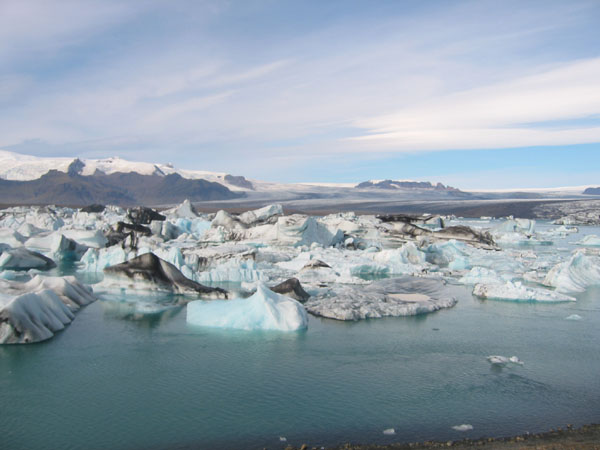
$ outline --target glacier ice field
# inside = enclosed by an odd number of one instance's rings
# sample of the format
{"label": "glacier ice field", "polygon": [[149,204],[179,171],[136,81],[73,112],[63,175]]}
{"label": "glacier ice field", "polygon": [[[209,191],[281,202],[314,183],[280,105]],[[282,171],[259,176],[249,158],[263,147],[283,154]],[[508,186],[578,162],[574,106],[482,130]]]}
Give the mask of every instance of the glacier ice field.
{"label": "glacier ice field", "polygon": [[215,214],[197,213],[189,201],[165,211],[127,210],[112,205],[95,212],[61,207],[15,207],[0,211],[0,344],[1,441],[9,448],[282,448],[288,445],[328,446],[350,442],[376,443],[518,434],[600,421],[600,357],[600,227],[513,218],[466,218],[427,216],[382,217],[341,213],[324,216],[286,215],[278,204],[236,215],[221,211]]}

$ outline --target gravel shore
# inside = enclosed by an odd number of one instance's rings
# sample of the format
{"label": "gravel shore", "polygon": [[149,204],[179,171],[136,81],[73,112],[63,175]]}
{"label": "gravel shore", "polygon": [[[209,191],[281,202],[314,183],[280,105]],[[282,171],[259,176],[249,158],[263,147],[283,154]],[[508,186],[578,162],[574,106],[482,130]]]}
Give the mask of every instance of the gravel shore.
{"label": "gravel shore", "polygon": [[[491,450],[512,450],[521,449],[554,450],[580,449],[591,450],[600,450],[600,424],[590,424],[576,429],[568,425],[564,428],[552,429],[548,432],[500,438],[482,438],[474,440],[469,439],[441,442],[429,441],[418,443],[401,443],[386,445],[359,445],[347,444],[333,448],[337,450],[411,450],[445,448],[460,449],[484,448]],[[286,450],[302,450],[317,449],[317,447],[311,447],[304,445],[300,447],[287,447]]]}

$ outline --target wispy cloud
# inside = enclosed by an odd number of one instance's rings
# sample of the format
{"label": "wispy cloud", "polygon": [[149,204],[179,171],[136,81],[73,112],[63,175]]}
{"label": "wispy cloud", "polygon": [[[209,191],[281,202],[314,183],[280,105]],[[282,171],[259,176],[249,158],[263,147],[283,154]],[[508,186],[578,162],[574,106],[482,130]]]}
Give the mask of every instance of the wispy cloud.
{"label": "wispy cloud", "polygon": [[[369,133],[350,139],[371,144],[379,148],[385,148],[397,151],[435,150],[514,147],[549,145],[580,144],[600,141],[600,127],[580,127],[574,119],[583,119],[600,113],[600,57],[568,64],[531,76],[441,97],[423,104],[406,108],[394,114],[358,120],[353,124]],[[546,122],[571,120],[571,125],[553,128],[541,127]]]}

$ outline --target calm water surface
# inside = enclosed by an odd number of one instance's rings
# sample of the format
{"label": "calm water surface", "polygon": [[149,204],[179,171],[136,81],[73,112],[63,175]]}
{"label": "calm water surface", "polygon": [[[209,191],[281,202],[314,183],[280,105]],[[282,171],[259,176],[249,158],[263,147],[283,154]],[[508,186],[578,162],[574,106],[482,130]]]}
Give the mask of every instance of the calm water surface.
{"label": "calm water surface", "polygon": [[[551,427],[600,421],[600,289],[594,288],[579,296],[576,303],[543,305],[476,300],[466,290],[456,307],[426,316],[372,320],[346,323],[311,317],[308,331],[295,333],[223,331],[191,327],[186,323],[184,307],[161,317],[131,320],[109,302],[99,301],[83,309],[69,327],[47,343],[0,347],[0,447],[10,449],[43,449],[282,448],[289,444],[332,445],[347,442],[379,443],[432,439],[451,439],[541,431]],[[526,365],[494,370],[484,358],[493,354],[519,357]],[[460,433],[450,427],[465,423],[473,425],[474,430]],[[564,320],[573,313],[584,317],[581,321]],[[396,436],[382,435],[386,428],[395,428]]]}

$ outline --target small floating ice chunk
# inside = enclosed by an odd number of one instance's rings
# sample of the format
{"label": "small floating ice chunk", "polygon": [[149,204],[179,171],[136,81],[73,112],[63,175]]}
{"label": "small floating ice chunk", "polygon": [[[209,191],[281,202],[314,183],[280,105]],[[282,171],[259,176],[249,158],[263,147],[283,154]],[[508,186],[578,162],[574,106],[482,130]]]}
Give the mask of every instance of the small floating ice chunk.
{"label": "small floating ice chunk", "polygon": [[454,429],[454,430],[462,432],[467,431],[469,431],[473,429],[473,426],[470,424],[462,424],[460,425],[456,425],[451,428]]}
{"label": "small floating ice chunk", "polygon": [[395,435],[396,433],[395,429],[393,428],[390,428],[383,430],[383,434],[386,435]]}
{"label": "small floating ice chunk", "polygon": [[580,315],[576,314],[572,314],[565,318],[565,320],[579,321],[583,319],[582,318]]}
{"label": "small floating ice chunk", "polygon": [[509,359],[510,362],[514,364],[523,365],[524,363],[516,356],[511,356]]}
{"label": "small floating ice chunk", "polygon": [[510,363],[518,365],[524,365],[524,363],[516,356],[507,357],[498,355],[491,355],[486,358],[489,363],[495,366],[503,367]]}
{"label": "small floating ice chunk", "polygon": [[286,437],[280,436],[279,438],[280,442],[287,442],[287,438]]}

